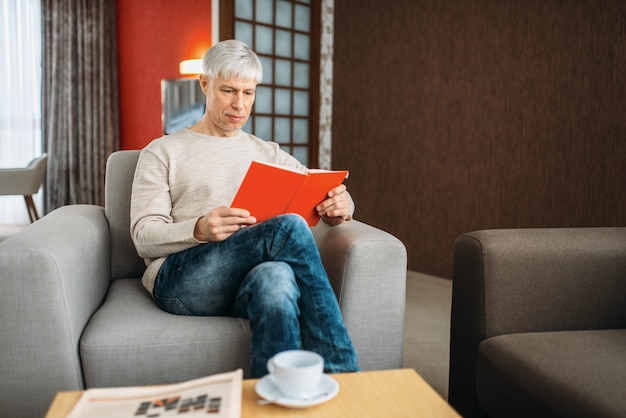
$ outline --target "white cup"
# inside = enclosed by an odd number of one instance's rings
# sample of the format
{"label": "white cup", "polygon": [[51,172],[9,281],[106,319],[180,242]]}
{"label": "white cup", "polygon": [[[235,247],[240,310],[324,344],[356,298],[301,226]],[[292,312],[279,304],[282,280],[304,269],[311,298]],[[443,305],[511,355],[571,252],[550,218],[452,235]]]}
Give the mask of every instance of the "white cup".
{"label": "white cup", "polygon": [[317,395],[316,390],[318,387],[323,374],[324,359],[318,354],[310,351],[302,350],[287,350],[279,353],[267,361],[267,368],[279,390],[287,397],[295,399],[309,399]]}

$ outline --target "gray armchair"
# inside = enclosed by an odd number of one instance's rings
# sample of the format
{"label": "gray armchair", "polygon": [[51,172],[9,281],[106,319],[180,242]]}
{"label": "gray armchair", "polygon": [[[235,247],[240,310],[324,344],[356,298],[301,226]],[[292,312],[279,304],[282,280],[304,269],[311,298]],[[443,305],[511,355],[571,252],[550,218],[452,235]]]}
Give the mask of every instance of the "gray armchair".
{"label": "gray armchair", "polygon": [[[170,383],[239,368],[248,373],[250,329],[247,320],[225,317],[191,317],[170,315],[160,310],[142,286],[139,279],[145,267],[135,250],[129,234],[129,197],[138,151],[122,151],[113,154],[107,163],[105,208],[87,205],[73,205],[59,208],[0,244],[0,397],[3,412],[12,417],[34,417],[43,415],[57,391],[78,390],[83,388]],[[363,369],[401,368],[405,301],[406,249],[400,241],[387,233],[357,221],[334,227],[318,225],[313,230]]]}
{"label": "gray armchair", "polygon": [[23,195],[31,222],[35,222],[39,217],[32,196],[38,192],[43,182],[46,173],[47,161],[47,154],[44,154],[32,160],[27,167],[13,168],[6,168],[0,169],[0,195]]}
{"label": "gray armchair", "polygon": [[450,358],[449,402],[463,417],[626,417],[626,245],[626,228],[605,228],[522,229],[478,231],[463,235],[455,242]]}

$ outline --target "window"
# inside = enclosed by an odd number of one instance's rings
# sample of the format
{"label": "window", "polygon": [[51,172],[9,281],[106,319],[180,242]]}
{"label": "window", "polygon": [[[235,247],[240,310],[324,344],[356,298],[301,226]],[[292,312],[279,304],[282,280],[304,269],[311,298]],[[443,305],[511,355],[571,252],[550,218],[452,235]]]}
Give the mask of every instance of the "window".
{"label": "window", "polygon": [[[32,159],[41,154],[41,15],[40,0],[0,0],[0,92],[0,164],[2,168],[26,166]],[[0,223],[30,223],[23,196],[0,196]],[[35,204],[41,209],[42,192],[34,196]]]}
{"label": "window", "polygon": [[250,119],[243,129],[261,138],[279,143],[281,147],[309,167],[318,167],[319,101],[320,18],[321,4],[319,0],[242,0],[224,1],[220,5],[221,21],[220,30],[222,39],[234,38],[243,41],[257,53],[263,65],[263,80],[256,93],[256,101]]}

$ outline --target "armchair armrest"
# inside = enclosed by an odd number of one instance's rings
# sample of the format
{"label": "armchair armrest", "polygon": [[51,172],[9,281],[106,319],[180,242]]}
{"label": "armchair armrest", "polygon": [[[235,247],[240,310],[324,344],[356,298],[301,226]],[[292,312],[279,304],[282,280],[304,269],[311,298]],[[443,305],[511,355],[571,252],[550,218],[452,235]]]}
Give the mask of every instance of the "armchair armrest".
{"label": "armchair armrest", "polygon": [[479,342],[494,336],[515,333],[591,329],[626,328],[626,228],[544,228],[538,229],[487,230],[464,234],[457,239],[454,249],[454,270],[451,327],[449,402],[464,416],[476,416],[477,406],[475,398],[476,361]]}
{"label": "armchair armrest", "polygon": [[362,369],[368,370],[398,368],[402,366],[407,262],[405,246],[400,240],[384,231],[358,221],[352,221],[333,227],[321,223],[312,229],[324,264],[333,288],[338,298],[344,321],[359,356],[359,362]]}
{"label": "armchair armrest", "polygon": [[0,244],[0,350],[2,357],[0,364],[0,403],[9,416],[25,416],[24,408],[31,413],[35,403],[43,416],[57,391],[83,389],[83,380],[79,357],[79,339],[88,320],[103,301],[110,279],[110,245],[108,224],[102,207],[85,205],[72,205],[59,208]]}

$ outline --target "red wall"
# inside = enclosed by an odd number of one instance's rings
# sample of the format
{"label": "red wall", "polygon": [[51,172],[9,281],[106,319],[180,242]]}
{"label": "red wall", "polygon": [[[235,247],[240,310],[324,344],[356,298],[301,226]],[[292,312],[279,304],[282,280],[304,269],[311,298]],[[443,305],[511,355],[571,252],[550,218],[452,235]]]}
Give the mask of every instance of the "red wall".
{"label": "red wall", "polygon": [[141,149],[152,140],[162,135],[161,108],[161,79],[181,78],[178,68],[179,62],[185,59],[200,58],[211,45],[212,20],[211,11],[211,0],[179,0],[175,2],[168,0],[117,0],[118,20],[118,43],[120,82],[120,103],[121,149]]}

